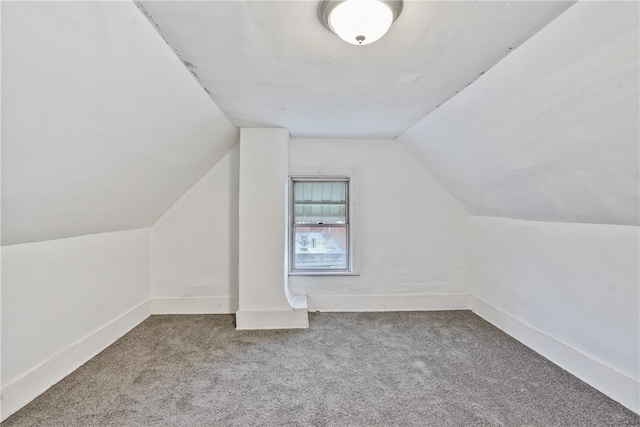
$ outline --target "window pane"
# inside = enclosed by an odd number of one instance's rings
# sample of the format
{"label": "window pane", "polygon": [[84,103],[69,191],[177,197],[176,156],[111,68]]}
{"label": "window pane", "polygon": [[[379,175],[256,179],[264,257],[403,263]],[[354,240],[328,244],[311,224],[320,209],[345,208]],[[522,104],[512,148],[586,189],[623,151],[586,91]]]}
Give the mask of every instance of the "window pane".
{"label": "window pane", "polygon": [[324,269],[348,269],[347,244],[347,227],[313,227],[295,226],[295,234],[294,269],[303,270]]}
{"label": "window pane", "polygon": [[293,183],[294,215],[294,224],[347,224],[347,204],[346,200],[347,192],[347,182],[342,181],[312,182],[298,181]]}

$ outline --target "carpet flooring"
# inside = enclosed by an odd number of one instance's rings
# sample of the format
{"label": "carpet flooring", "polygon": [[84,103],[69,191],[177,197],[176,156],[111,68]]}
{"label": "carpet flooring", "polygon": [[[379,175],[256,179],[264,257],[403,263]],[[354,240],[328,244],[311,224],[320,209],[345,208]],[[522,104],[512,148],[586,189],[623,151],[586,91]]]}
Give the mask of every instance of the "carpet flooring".
{"label": "carpet flooring", "polygon": [[310,329],[279,331],[235,331],[233,315],[191,315],[151,316],[137,327],[0,425],[4,427],[31,426],[132,426],[534,426],[640,426],[640,417],[561,369],[470,312],[469,311],[440,312],[362,313],[310,313]]}

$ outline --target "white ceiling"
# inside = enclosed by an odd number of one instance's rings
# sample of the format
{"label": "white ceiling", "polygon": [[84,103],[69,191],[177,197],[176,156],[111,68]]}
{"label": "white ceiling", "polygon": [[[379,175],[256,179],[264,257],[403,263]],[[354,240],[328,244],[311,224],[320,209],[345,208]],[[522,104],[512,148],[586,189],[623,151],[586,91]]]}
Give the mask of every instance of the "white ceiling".
{"label": "white ceiling", "polygon": [[148,227],[218,161],[237,140],[237,131],[191,76],[132,2],[2,2],[2,243],[11,244],[111,231]]}
{"label": "white ceiling", "polygon": [[638,224],[639,189],[638,58],[638,2],[481,2],[408,2],[388,36],[366,47],[348,45],[324,28],[316,17],[317,1],[151,2],[139,6],[151,16],[148,20],[133,2],[2,2],[2,244],[12,244],[150,226],[219,160],[239,138],[236,126],[287,127],[294,137],[396,137],[473,214],[556,221]]}
{"label": "white ceiling", "polygon": [[238,127],[285,127],[296,137],[392,138],[401,134],[450,97],[460,91],[569,7],[573,2],[519,1],[510,2],[412,1],[405,1],[403,11],[387,35],[377,42],[366,46],[355,46],[345,43],[323,26],[317,16],[318,1],[157,1],[136,3],[232,122]]}
{"label": "white ceiling", "polygon": [[579,2],[485,74],[482,78],[446,103],[399,138],[401,142],[472,214],[549,221],[639,225],[640,189],[639,33],[639,2]]}

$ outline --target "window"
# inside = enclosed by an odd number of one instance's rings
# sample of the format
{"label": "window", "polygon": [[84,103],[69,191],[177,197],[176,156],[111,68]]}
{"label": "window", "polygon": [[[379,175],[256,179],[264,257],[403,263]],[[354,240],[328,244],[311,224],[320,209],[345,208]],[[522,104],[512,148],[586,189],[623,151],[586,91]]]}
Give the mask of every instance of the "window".
{"label": "window", "polygon": [[290,219],[291,223],[290,232],[290,264],[291,272],[351,272],[351,257],[350,250],[351,242],[350,229],[349,186],[350,182],[348,178],[292,178],[291,187]]}

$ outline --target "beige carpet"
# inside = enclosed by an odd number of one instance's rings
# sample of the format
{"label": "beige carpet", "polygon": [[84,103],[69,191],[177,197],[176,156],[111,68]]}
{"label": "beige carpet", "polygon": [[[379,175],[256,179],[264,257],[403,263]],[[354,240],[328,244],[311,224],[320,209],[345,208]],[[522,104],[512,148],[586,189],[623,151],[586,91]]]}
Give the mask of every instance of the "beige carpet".
{"label": "beige carpet", "polygon": [[309,426],[640,426],[639,417],[559,368],[468,311],[450,312],[359,313],[311,313],[309,330],[281,331],[235,331],[233,315],[153,316],[3,423],[1,427],[36,426]]}

